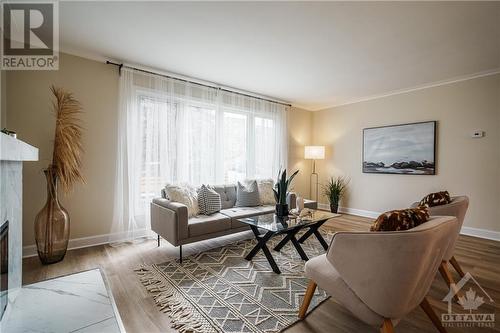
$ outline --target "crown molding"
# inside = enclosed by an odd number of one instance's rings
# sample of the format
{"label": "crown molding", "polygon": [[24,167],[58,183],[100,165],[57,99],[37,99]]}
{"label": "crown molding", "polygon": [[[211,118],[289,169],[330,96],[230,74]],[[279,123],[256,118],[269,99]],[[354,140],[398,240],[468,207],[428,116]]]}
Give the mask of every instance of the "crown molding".
{"label": "crown molding", "polygon": [[475,73],[457,77],[450,79],[425,84],[413,87],[390,91],[390,92],[373,95],[354,99],[344,102],[336,104],[326,107],[317,108],[313,109],[304,107],[300,107],[312,112],[322,111],[342,106],[364,102],[406,93],[447,85],[478,78],[490,76],[500,74],[500,68],[496,68],[489,70]]}

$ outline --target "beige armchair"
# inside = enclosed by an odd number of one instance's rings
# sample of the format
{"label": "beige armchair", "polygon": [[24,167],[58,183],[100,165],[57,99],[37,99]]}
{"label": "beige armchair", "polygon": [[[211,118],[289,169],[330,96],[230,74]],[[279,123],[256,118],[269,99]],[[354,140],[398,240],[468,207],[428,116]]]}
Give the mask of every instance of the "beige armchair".
{"label": "beige armchair", "polygon": [[444,255],[448,247],[457,224],[456,217],[433,217],[427,222],[408,231],[386,232],[339,232],[334,235],[327,253],[306,262],[305,273],[311,279],[299,312],[299,318],[304,318],[317,285],[324,290],[361,320],[368,324],[379,328],[384,333],[393,333],[393,325],[419,305],[425,312],[440,332],[446,332],[426,298],[427,293]]}
{"label": "beige armchair", "polygon": [[[443,278],[450,288],[454,289],[456,294],[459,292],[457,291],[453,277],[448,268],[448,262],[452,265],[462,279],[465,275],[461,267],[453,254],[454,254],[455,245],[462,227],[469,204],[469,198],[466,196],[456,196],[451,198],[452,199],[451,203],[443,205],[431,207],[429,209],[429,214],[432,216],[455,216],[458,222],[456,228],[453,232],[453,235],[449,246],[445,253],[443,260],[439,268],[439,271]],[[411,207],[415,207],[420,204],[416,201]]]}

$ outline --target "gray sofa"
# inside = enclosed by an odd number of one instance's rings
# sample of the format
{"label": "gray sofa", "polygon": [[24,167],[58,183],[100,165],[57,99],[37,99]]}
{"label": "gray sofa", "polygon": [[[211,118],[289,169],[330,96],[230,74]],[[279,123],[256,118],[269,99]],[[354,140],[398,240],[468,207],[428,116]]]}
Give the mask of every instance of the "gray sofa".
{"label": "gray sofa", "polygon": [[[186,205],[168,200],[165,196],[165,192],[162,190],[162,197],[153,199],[151,203],[151,227],[154,232],[158,234],[158,247],[160,244],[160,236],[175,246],[179,246],[179,257],[182,263],[182,245],[226,235],[239,232],[250,230],[248,226],[237,221],[237,219],[275,212],[275,206],[271,205],[251,207],[235,207],[236,199],[236,185],[222,185],[212,187],[221,196],[222,210],[219,212],[208,216],[204,215],[199,215],[194,217],[188,218],[188,211]],[[288,196],[288,200],[289,209],[295,208],[296,196],[292,191]],[[305,207],[313,209],[317,209],[317,202],[309,200],[305,200]]]}

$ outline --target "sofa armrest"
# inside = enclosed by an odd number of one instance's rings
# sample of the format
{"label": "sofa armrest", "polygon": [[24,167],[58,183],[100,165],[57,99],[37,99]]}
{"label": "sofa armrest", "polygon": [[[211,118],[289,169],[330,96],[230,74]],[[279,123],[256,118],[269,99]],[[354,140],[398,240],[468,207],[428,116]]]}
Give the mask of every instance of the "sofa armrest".
{"label": "sofa armrest", "polygon": [[151,204],[151,226],[152,230],[175,246],[179,245],[179,241],[188,237],[188,213],[187,206],[180,203],[170,201],[167,199],[159,198],[155,198]]}
{"label": "sofa armrest", "polygon": [[289,209],[293,209],[296,208],[296,193],[294,192],[289,192],[287,196],[287,201],[288,207]]}

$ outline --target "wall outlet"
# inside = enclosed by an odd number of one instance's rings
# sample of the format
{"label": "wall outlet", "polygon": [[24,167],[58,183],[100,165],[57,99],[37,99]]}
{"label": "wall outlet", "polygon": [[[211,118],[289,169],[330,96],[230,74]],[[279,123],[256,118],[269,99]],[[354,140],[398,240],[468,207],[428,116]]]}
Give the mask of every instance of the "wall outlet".
{"label": "wall outlet", "polygon": [[471,137],[474,138],[481,138],[485,136],[485,132],[481,130],[475,130],[471,133]]}

